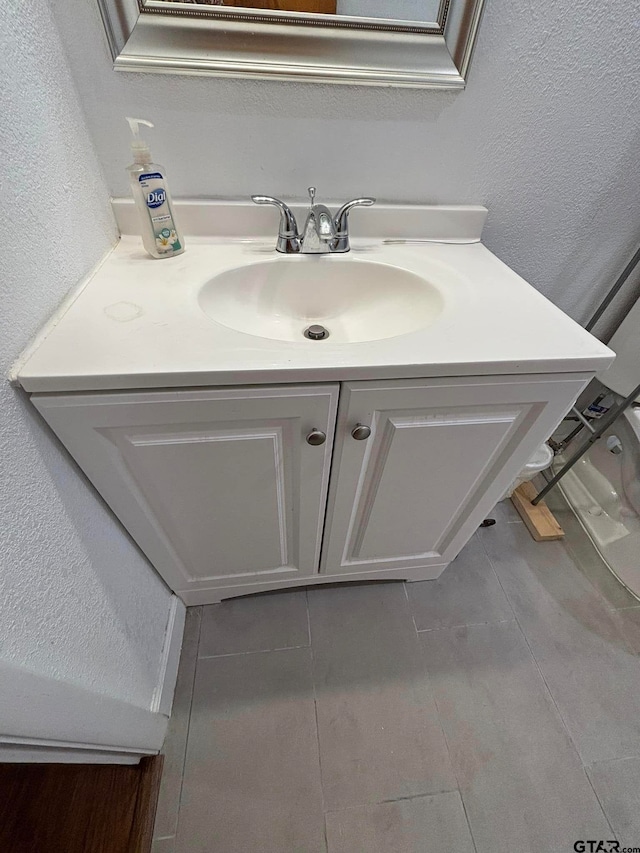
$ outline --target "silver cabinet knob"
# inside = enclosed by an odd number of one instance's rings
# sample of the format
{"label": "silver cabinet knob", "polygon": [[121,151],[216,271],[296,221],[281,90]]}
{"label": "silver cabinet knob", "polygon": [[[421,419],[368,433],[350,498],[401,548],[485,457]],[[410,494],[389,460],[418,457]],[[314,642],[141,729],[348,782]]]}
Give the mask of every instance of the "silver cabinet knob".
{"label": "silver cabinet knob", "polygon": [[306,440],[309,445],[315,446],[319,446],[324,444],[326,440],[326,434],[317,428],[313,428],[311,432],[307,435]]}
{"label": "silver cabinet knob", "polygon": [[360,441],[365,440],[369,438],[371,434],[371,430],[369,426],[359,423],[358,423],[351,433],[352,437],[356,440]]}

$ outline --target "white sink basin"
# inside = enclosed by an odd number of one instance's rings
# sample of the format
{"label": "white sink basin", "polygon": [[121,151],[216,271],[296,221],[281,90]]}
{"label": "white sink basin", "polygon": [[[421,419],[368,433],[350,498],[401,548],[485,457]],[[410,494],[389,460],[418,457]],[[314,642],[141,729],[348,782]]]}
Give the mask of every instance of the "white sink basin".
{"label": "white sink basin", "polygon": [[265,338],[305,343],[304,331],[311,325],[321,325],[329,332],[328,340],[334,343],[363,342],[395,337],[422,329],[432,324],[444,308],[444,300],[439,289],[428,280],[412,272],[387,264],[341,256],[319,257],[285,257],[228,269],[208,281],[199,291],[198,300],[203,311],[216,322],[242,332]]}

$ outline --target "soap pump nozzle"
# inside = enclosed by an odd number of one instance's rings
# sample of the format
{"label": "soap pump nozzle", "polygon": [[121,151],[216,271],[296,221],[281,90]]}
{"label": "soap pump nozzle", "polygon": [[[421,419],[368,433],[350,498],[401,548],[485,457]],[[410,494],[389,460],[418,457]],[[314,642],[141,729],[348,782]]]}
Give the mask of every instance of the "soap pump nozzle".
{"label": "soap pump nozzle", "polygon": [[140,135],[139,125],[143,125],[153,129],[154,125],[148,120],[126,117],[126,119],[129,124],[133,137],[131,141],[131,147],[134,158],[134,163],[142,165],[151,162],[151,156],[148,144]]}

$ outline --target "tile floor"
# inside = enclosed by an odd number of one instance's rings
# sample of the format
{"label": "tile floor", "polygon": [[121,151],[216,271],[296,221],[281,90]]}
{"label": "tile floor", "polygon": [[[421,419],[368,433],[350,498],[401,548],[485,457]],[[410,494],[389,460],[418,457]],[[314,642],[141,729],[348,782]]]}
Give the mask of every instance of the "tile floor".
{"label": "tile floor", "polygon": [[578,839],[618,839],[621,847],[640,847],[640,603],[613,579],[567,508],[553,506],[568,534],[564,542],[535,544],[507,501],[496,508],[497,526],[481,530],[439,580],[413,584],[391,583],[325,588],[254,597],[189,610],[174,711],[165,748],[165,771],[155,830],[154,853],[478,853],[569,853]]}

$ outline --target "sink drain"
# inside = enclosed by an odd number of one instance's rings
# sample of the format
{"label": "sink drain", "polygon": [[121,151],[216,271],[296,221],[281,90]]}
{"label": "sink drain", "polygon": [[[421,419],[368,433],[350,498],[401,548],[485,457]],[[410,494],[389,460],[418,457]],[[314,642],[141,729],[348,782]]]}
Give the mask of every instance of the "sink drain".
{"label": "sink drain", "polygon": [[314,324],[305,329],[303,333],[306,338],[310,340],[323,340],[329,337],[329,332],[323,325]]}

